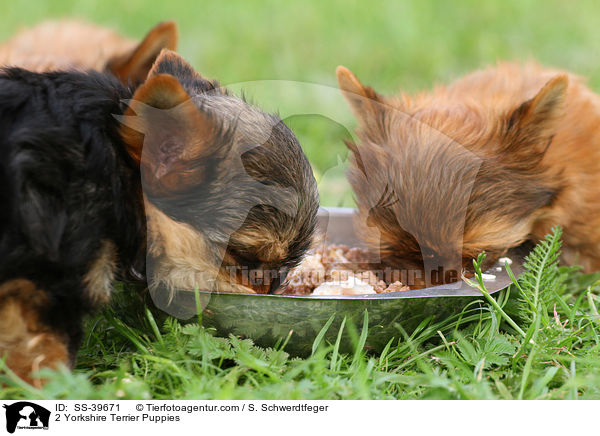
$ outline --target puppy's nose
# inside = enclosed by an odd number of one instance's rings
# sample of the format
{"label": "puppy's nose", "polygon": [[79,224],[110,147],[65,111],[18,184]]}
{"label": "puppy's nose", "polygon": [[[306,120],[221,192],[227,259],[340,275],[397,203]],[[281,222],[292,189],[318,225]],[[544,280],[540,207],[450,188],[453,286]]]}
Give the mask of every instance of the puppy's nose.
{"label": "puppy's nose", "polygon": [[271,279],[268,293],[271,294],[275,294],[287,277],[287,270],[283,270],[285,271],[279,271],[279,272],[276,276]]}

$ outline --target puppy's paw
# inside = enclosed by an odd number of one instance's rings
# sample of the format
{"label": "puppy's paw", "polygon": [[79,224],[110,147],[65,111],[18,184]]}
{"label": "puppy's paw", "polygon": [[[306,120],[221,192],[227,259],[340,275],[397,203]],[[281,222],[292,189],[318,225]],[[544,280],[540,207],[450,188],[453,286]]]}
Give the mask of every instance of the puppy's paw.
{"label": "puppy's paw", "polygon": [[27,382],[37,387],[43,384],[44,380],[35,376],[36,372],[43,368],[57,368],[60,364],[69,365],[69,356],[66,337],[62,334],[54,331],[43,323],[41,315],[47,306],[48,299],[45,293],[28,280],[18,279],[0,284],[0,357],[4,357],[6,364],[14,373]]}

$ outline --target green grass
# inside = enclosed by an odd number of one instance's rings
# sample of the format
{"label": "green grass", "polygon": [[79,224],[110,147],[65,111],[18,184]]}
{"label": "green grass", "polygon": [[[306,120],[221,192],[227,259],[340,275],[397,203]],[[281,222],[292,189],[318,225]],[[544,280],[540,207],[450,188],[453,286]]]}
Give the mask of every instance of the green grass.
{"label": "green grass", "polygon": [[[397,334],[380,354],[366,353],[363,346],[368,337],[368,312],[364,318],[360,335],[356,334],[354,352],[346,355],[339,352],[341,333],[333,344],[325,342],[320,334],[315,340],[311,356],[300,359],[287,354],[284,337],[280,346],[265,349],[257,347],[248,339],[215,337],[212,332],[195,323],[183,324],[172,318],[164,318],[159,327],[154,315],[134,293],[119,292],[114,306],[89,322],[77,369],[43,372],[49,381],[42,390],[34,389],[6,371],[0,378],[6,387],[0,391],[0,399],[33,398],[108,399],[112,398],[203,399],[594,399],[600,399],[599,346],[598,288],[595,276],[574,274],[573,268],[558,267],[561,230],[557,229],[528,256],[525,272],[516,284],[488,304],[482,299],[470,304],[460,315],[446,319],[426,319],[414,332],[406,332],[400,324],[396,325]],[[472,285],[485,291],[477,262],[477,276]]]}
{"label": "green grass", "polygon": [[[220,338],[196,324],[184,324],[151,311],[135,293],[120,291],[113,306],[86,322],[86,334],[75,371],[47,372],[49,382],[42,391],[23,384],[5,370],[0,377],[0,398],[265,398],[274,399],[395,398],[400,399],[431,398],[600,398],[598,288],[595,276],[583,275],[555,264],[558,234],[554,234],[533,255],[521,283],[498,296],[496,305],[485,299],[464,309],[462,317],[430,320],[411,333],[397,325],[397,333],[383,353],[369,355],[361,347],[363,335],[358,337],[354,354],[339,354],[336,344],[318,343],[310,358],[294,358],[282,348],[264,349],[236,337]],[[181,32],[180,52],[203,74],[245,91],[250,98],[270,110],[278,110],[297,134],[316,172],[324,205],[353,205],[352,195],[343,175],[347,151],[341,140],[355,129],[355,122],[337,92],[334,71],[340,63],[350,68],[366,83],[385,93],[425,89],[501,59],[534,59],[587,76],[593,89],[600,90],[600,71],[596,57],[600,3],[586,0],[573,5],[557,0],[542,3],[517,1],[407,2],[308,1],[285,4],[274,0],[257,3],[242,1],[176,1],[165,2],[125,1],[30,1],[0,3],[0,38],[7,38],[20,27],[51,17],[77,16],[110,26],[130,36],[140,37],[159,20],[175,19]],[[293,81],[315,85],[263,83],[254,83],[263,80]],[[361,331],[367,335],[368,323]]]}

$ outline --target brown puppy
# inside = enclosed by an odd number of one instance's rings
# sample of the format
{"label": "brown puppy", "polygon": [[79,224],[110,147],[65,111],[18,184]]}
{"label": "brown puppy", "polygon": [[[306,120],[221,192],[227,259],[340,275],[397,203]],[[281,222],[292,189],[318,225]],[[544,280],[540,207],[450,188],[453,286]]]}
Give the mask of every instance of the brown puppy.
{"label": "brown puppy", "polygon": [[175,50],[177,45],[177,25],[173,22],[163,22],[154,27],[140,43],[122,36],[110,29],[77,20],[64,19],[43,22],[31,28],[23,30],[8,41],[0,46],[0,65],[16,66],[37,72],[74,69],[105,71],[115,74],[123,83],[137,84],[145,79],[155,59],[163,48]]}
{"label": "brown puppy", "polygon": [[[564,260],[571,264],[581,264],[587,271],[600,270],[600,100],[578,77],[531,63],[523,66],[504,62],[495,67],[473,73],[445,87],[436,87],[432,92],[386,98],[365,86],[346,68],[338,67],[337,74],[339,85],[359,122],[359,144],[348,144],[354,154],[348,177],[356,194],[365,239],[375,249],[379,249],[383,262],[397,267],[420,269],[429,272],[442,268],[447,272],[444,281],[450,281],[482,251],[486,251],[490,262],[526,240],[538,241],[556,225],[564,227]],[[427,283],[436,283],[431,274],[425,273]]]}

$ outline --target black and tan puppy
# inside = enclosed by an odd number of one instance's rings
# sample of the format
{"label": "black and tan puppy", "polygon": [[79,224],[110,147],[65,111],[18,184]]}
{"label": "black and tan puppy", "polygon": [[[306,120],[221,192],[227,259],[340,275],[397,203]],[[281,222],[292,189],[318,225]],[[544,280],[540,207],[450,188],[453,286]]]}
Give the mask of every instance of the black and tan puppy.
{"label": "black and tan puppy", "polygon": [[[249,290],[230,273],[232,267],[279,271],[295,265],[309,246],[315,225],[318,196],[311,169],[294,135],[282,121],[219,89],[219,85],[200,76],[179,56],[165,49],[159,57],[145,82],[133,93],[112,76],[99,73],[57,72],[39,74],[11,67],[0,72],[0,246],[0,354],[6,357],[8,366],[29,382],[33,370],[73,361],[82,333],[82,315],[111,297],[111,285],[116,275],[147,255],[153,266],[147,273],[150,286],[164,288],[165,292],[178,288],[230,291]],[[255,286],[254,292],[266,292],[277,287],[281,277],[274,277]]]}

